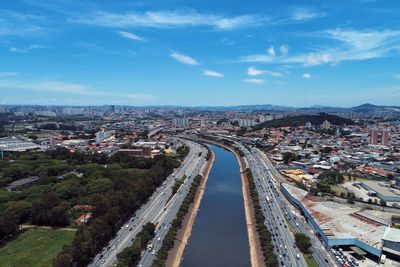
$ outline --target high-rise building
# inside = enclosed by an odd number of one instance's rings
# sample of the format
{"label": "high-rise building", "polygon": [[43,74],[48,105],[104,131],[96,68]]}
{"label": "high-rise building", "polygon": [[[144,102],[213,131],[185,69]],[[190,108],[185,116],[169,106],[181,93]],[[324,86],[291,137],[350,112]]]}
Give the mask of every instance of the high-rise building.
{"label": "high-rise building", "polygon": [[270,121],[274,119],[274,115],[270,114],[269,114],[265,116],[265,120],[268,121]]}
{"label": "high-rise building", "polygon": [[331,123],[329,121],[325,120],[322,124],[321,128],[322,126],[322,128],[328,130],[326,129],[330,129],[331,125]]}
{"label": "high-rise building", "polygon": [[381,133],[381,145],[384,146],[388,146],[389,144],[390,134],[389,129],[383,129]]}
{"label": "high-rise building", "polygon": [[378,143],[378,129],[374,128],[373,127],[370,131],[370,144],[375,145]]}
{"label": "high-rise building", "polygon": [[111,136],[116,132],[113,130],[105,131],[103,130],[98,132],[94,135],[96,136],[95,140],[98,145],[100,143]]}
{"label": "high-rise building", "polygon": [[254,120],[245,118],[246,119],[239,119],[239,126],[242,127],[251,127],[256,125],[256,124]]}
{"label": "high-rise building", "polygon": [[172,125],[176,127],[188,127],[189,125],[189,118],[183,117],[179,117],[177,118],[173,118],[172,121]]}

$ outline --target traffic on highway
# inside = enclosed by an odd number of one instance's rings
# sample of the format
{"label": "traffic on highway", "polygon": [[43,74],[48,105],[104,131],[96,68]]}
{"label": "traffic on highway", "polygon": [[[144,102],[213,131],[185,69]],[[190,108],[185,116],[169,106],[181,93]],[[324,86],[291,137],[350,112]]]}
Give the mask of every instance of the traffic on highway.
{"label": "traffic on highway", "polygon": [[[143,226],[149,222],[156,224],[155,236],[151,243],[151,247],[146,250],[142,256],[139,266],[150,266],[158,249],[161,247],[163,239],[169,228],[172,221],[175,217],[184,198],[189,190],[194,177],[199,174],[206,160],[207,150],[204,146],[191,141],[179,139],[179,141],[188,146],[190,150],[180,167],[171,174],[149,199],[147,203],[142,206],[121,228],[114,237],[93,260],[89,267],[106,266],[113,266],[117,261],[117,254],[127,247],[132,244],[132,241],[141,230]],[[172,187],[177,179],[181,179],[185,174],[187,177],[175,194],[171,197],[172,191]]]}
{"label": "traffic on highway", "polygon": [[242,146],[240,146],[245,155],[246,160],[253,175],[258,193],[260,198],[260,205],[266,219],[265,224],[271,233],[275,252],[278,256],[278,259],[280,266],[297,266],[301,267],[307,265],[299,250],[295,245],[294,237],[289,229],[285,218],[284,211],[278,203],[280,197],[274,181],[270,175],[268,170],[256,155]]}

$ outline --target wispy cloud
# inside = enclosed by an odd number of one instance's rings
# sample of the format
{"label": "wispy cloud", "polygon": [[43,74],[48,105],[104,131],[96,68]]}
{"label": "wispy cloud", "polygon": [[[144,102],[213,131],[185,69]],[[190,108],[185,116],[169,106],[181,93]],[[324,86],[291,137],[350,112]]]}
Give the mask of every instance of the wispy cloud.
{"label": "wispy cloud", "polygon": [[258,69],[254,66],[252,66],[247,69],[247,73],[249,76],[253,76],[266,75],[264,74],[269,75],[275,77],[280,77],[284,75],[280,72],[266,70],[262,70]]}
{"label": "wispy cloud", "polygon": [[10,10],[2,9],[4,10],[0,10],[0,36],[14,36],[25,37],[29,35],[38,34],[44,32],[45,28],[40,25],[43,21],[44,17],[42,16],[33,15],[28,13],[22,13]]}
{"label": "wispy cloud", "polygon": [[294,21],[301,21],[299,22],[311,20],[316,18],[326,16],[326,13],[312,9],[308,8],[301,7],[303,8],[296,8],[292,13],[290,18]]}
{"label": "wispy cloud", "polygon": [[276,54],[275,50],[273,46],[270,46],[267,50],[268,55],[271,57],[275,57],[276,55]]}
{"label": "wispy cloud", "polygon": [[[76,47],[85,49],[91,52],[96,53],[109,55],[113,55],[127,57],[136,57],[137,55],[136,51],[130,50],[120,50],[107,48],[96,44],[84,42],[79,42],[75,44]],[[79,56],[88,56],[84,53],[80,53]]]}
{"label": "wispy cloud", "polygon": [[7,80],[0,80],[0,89],[15,90],[22,90],[39,91],[57,93],[62,93],[74,95],[78,95],[96,97],[114,97],[127,98],[133,100],[146,100],[154,98],[150,95],[139,93],[127,93],[113,92],[93,89],[92,87],[85,85],[60,81],[37,81]]}
{"label": "wispy cloud", "polygon": [[239,61],[243,62],[264,63],[293,64],[300,64],[305,66],[309,66],[325,64],[337,64],[343,61],[357,61],[383,57],[395,54],[398,55],[400,51],[400,30],[385,30],[381,31],[369,30],[360,31],[352,30],[332,29],[315,33],[316,37],[330,40],[329,44],[335,44],[331,41],[337,41],[336,47],[328,47],[322,48],[306,53],[288,56],[285,52],[281,52],[281,56],[272,57],[271,53],[247,55],[240,58]]}
{"label": "wispy cloud", "polygon": [[172,58],[181,63],[189,65],[200,65],[200,63],[198,61],[191,57],[177,52],[175,51],[173,51],[170,55]]}
{"label": "wispy cloud", "polygon": [[45,49],[49,47],[43,45],[31,44],[31,45],[23,47],[15,47],[13,46],[8,49],[12,52],[19,53],[25,53],[31,50],[41,49]]}
{"label": "wispy cloud", "polygon": [[0,72],[0,77],[3,77],[16,76],[20,73],[16,72]]}
{"label": "wispy cloud", "polygon": [[313,76],[309,73],[304,73],[303,72],[302,77],[306,79],[309,79]]}
{"label": "wispy cloud", "polygon": [[280,46],[279,49],[282,56],[286,56],[288,54],[289,50],[289,46],[285,44],[284,44]]}
{"label": "wispy cloud", "polygon": [[222,73],[211,70],[204,70],[203,75],[211,77],[224,77],[224,73],[223,75]]}
{"label": "wispy cloud", "polygon": [[227,17],[211,14],[203,14],[191,9],[179,9],[181,10],[163,11],[150,11],[142,13],[134,12],[128,12],[123,14],[117,13],[112,13],[104,11],[98,11],[91,15],[89,15],[77,19],[75,18],[69,21],[74,22],[99,26],[123,28],[140,27],[166,28],[175,27],[190,27],[205,26],[223,30],[228,30],[243,27],[248,27],[261,24],[265,19],[258,16],[250,15],[246,15],[231,17]]}
{"label": "wispy cloud", "polygon": [[121,36],[128,39],[135,41],[145,41],[146,39],[130,32],[122,31],[118,31],[117,33]]}
{"label": "wispy cloud", "polygon": [[261,79],[250,78],[242,80],[247,83],[255,84],[260,85],[265,83],[265,80]]}

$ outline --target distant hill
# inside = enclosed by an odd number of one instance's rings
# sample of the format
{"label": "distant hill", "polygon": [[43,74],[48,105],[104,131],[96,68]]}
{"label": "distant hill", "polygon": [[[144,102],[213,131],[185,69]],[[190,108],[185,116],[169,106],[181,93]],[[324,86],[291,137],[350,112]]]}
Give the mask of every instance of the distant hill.
{"label": "distant hill", "polygon": [[301,115],[289,117],[273,120],[258,124],[251,129],[255,130],[259,130],[263,128],[285,127],[292,126],[290,127],[304,126],[308,121],[313,125],[321,125],[325,120],[329,121],[332,125],[351,125],[355,122],[349,119],[334,115],[323,113],[318,115]]}

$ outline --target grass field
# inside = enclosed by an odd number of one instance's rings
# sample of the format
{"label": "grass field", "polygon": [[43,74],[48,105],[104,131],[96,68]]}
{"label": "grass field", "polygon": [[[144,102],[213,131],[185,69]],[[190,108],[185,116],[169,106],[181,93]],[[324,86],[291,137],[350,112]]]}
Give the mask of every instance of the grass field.
{"label": "grass field", "polygon": [[315,260],[311,254],[307,253],[308,254],[303,254],[308,266],[309,267],[318,267],[318,265]]}
{"label": "grass field", "polygon": [[71,231],[34,228],[32,228],[25,231],[14,240],[11,241],[4,246],[0,247],[0,265],[3,267],[51,267],[53,260],[61,250],[63,246],[71,243],[76,232]]}

